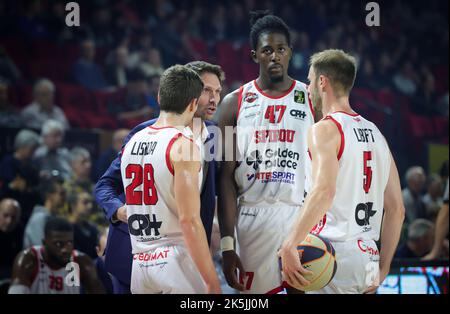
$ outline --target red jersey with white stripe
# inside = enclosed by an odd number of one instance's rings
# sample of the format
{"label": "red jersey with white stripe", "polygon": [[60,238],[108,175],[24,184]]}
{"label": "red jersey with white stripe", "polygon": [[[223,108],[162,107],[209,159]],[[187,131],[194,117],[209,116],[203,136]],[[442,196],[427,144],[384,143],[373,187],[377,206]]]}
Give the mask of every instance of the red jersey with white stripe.
{"label": "red jersey with white stripe", "polygon": [[[127,209],[128,224],[131,240],[133,254],[146,252],[157,247],[182,241],[182,233],[179,225],[177,207],[175,202],[173,167],[170,161],[170,151],[175,141],[183,135],[182,131],[173,127],[158,128],[150,126],[135,134],[124,148],[121,159],[121,174],[124,187]],[[199,171],[199,186],[202,181],[202,171]]]}
{"label": "red jersey with white stripe", "polygon": [[[67,267],[63,267],[56,269],[51,268],[45,261],[43,257],[43,252],[44,248],[41,246],[32,246],[31,249],[35,255],[37,264],[35,272],[33,275],[32,282],[30,289],[30,293],[35,294],[80,294],[80,286],[73,285],[73,283],[68,280],[73,277],[70,273],[74,268],[65,269]],[[73,249],[71,260],[71,262],[75,261],[76,256],[78,256],[79,252]]]}
{"label": "red jersey with white stripe", "polygon": [[[357,114],[350,114],[342,112],[335,112],[324,117],[335,123],[341,135],[341,146],[338,154],[339,168],[336,185],[336,192],[332,206],[319,224],[311,231],[333,241],[345,241],[357,238],[375,240],[379,239],[383,214],[384,193],[389,177],[391,160],[389,147],[384,137],[376,125]],[[307,191],[311,184],[311,169],[310,164],[307,168]]]}
{"label": "red jersey with white stripe", "polygon": [[290,88],[282,95],[274,97],[266,94],[261,90],[255,81],[251,81],[240,88],[239,95],[237,125],[237,157],[239,162],[235,172],[235,178],[238,188],[239,201],[241,205],[273,206],[278,205],[282,206],[301,205],[304,196],[305,168],[305,157],[307,149],[307,129],[314,124],[314,116],[306,85],[298,81],[293,80]]}

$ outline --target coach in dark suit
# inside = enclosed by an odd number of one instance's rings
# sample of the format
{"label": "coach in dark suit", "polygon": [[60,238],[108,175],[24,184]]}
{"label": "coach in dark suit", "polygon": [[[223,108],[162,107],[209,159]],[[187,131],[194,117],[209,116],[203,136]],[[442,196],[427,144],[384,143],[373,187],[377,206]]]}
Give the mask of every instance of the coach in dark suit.
{"label": "coach in dark suit", "polygon": [[[96,184],[94,194],[99,205],[104,209],[106,217],[111,222],[105,253],[105,262],[106,270],[114,276],[114,293],[129,293],[132,263],[131,245],[128,227],[126,223],[126,213],[123,186],[120,168],[120,154],[111,164],[105,173]],[[201,61],[195,61],[185,65],[198,72],[204,84],[204,90],[198,102],[198,109],[195,116],[205,121],[203,126],[208,132],[202,132],[202,139],[205,149],[204,155],[206,160],[204,164],[203,185],[201,193],[201,217],[209,244],[210,242],[215,209],[216,181],[216,162],[212,157],[215,153],[218,136],[217,129],[213,123],[209,121],[213,116],[220,101],[221,84],[224,79],[224,74],[220,67]],[[157,120],[155,119],[140,124],[133,129],[124,141],[124,146],[134,134],[144,128],[153,124]]]}

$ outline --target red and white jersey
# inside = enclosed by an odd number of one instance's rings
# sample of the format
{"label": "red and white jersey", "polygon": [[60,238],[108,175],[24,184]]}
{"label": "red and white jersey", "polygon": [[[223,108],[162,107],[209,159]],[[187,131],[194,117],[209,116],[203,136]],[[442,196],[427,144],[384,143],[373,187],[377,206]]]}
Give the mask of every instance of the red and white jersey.
{"label": "red and white jersey", "polygon": [[[332,206],[315,228],[311,231],[333,241],[345,241],[357,238],[375,240],[379,239],[383,214],[384,198],[384,192],[389,178],[391,161],[389,147],[384,137],[375,124],[356,114],[350,114],[342,112],[336,112],[326,116],[324,119],[330,119],[335,123],[341,135],[341,146],[338,154],[339,168],[336,185],[336,192]],[[312,184],[311,169],[310,163],[307,167],[307,192]]]}
{"label": "red and white jersey", "polygon": [[304,195],[305,169],[305,163],[307,148],[307,129],[314,124],[314,115],[312,105],[307,90],[307,86],[303,83],[293,80],[291,87],[282,95],[276,97],[265,94],[259,87],[255,81],[251,81],[240,88],[239,93],[237,125],[237,155],[238,165],[235,171],[235,178],[238,188],[239,203],[245,205],[272,206],[301,205]]}
{"label": "red and white jersey", "polygon": [[[170,159],[170,151],[175,141],[184,134],[175,127],[166,127],[158,128],[150,126],[135,134],[126,145],[121,155],[121,174],[124,187],[127,209],[128,225],[131,241],[133,254],[146,252],[154,248],[183,241],[182,234],[179,223],[174,191],[174,171]],[[202,179],[202,170],[199,170],[199,190]]]}
{"label": "red and white jersey", "polygon": [[[73,277],[70,273],[74,269],[70,267],[67,271],[65,267],[57,269],[50,268],[50,267],[45,261],[43,257],[43,252],[44,248],[41,246],[32,246],[31,249],[34,253],[36,257],[37,266],[33,275],[32,282],[30,289],[30,293],[35,294],[80,294],[80,285],[77,286],[69,280]],[[75,261],[76,256],[78,256],[79,252],[73,249],[71,260],[71,262]]]}

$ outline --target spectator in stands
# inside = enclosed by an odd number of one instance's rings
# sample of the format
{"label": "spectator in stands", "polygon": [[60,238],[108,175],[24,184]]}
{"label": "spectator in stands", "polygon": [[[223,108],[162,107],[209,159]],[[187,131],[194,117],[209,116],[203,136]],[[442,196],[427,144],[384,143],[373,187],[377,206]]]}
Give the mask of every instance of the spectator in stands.
{"label": "spectator in stands", "polygon": [[41,130],[41,134],[43,142],[43,145],[38,148],[35,153],[33,159],[38,170],[41,178],[49,178],[53,176],[58,176],[67,181],[71,175],[71,168],[69,162],[69,153],[67,149],[62,146],[65,132],[62,124],[55,120],[48,120],[43,126]]}
{"label": "spectator in stands", "polygon": [[93,36],[96,40],[96,45],[99,47],[111,47],[114,42],[114,33],[117,29],[114,29],[114,25],[112,20],[113,16],[112,11],[110,6],[109,5],[96,5],[93,14],[92,28]]}
{"label": "spectator in stands", "polygon": [[95,164],[95,170],[94,168],[95,174],[94,176],[97,181],[101,177],[108,168],[112,161],[116,158],[118,153],[121,149],[124,140],[130,131],[129,129],[119,129],[113,133],[112,140],[112,145],[105,151],[100,155]]}
{"label": "spectator in stands", "polygon": [[447,178],[446,186],[443,198],[443,204],[439,212],[438,216],[436,220],[436,228],[434,242],[433,247],[430,253],[426,255],[423,259],[426,260],[431,260],[436,259],[442,256],[446,257],[448,260],[449,254],[449,243],[447,239],[449,228],[449,182]]}
{"label": "spectator in stands", "polygon": [[114,52],[114,60],[107,66],[106,71],[106,78],[110,86],[119,87],[123,87],[127,84],[128,66],[128,48],[125,46],[121,46],[116,48]]}
{"label": "spectator in stands", "polygon": [[227,14],[228,23],[227,24],[227,37],[231,39],[234,42],[240,43],[246,40],[247,34],[241,30],[250,28],[247,21],[245,12],[242,4],[238,2],[232,2],[230,10],[230,14]]}
{"label": "spectator in stands", "polygon": [[108,110],[112,117],[117,117],[119,126],[126,127],[132,127],[139,122],[143,121],[151,117],[153,110],[147,103],[148,87],[145,75],[139,70],[135,70],[130,72],[125,93],[119,99],[115,99],[108,103]]}
{"label": "spectator in stands", "polygon": [[68,195],[74,193],[79,193],[83,192],[92,193],[93,189],[93,183],[90,177],[92,165],[90,153],[87,149],[80,147],[75,147],[71,149],[69,154],[70,158],[70,164],[72,171],[71,170],[72,175],[70,179],[65,181],[64,186]]}
{"label": "spectator in stands", "polygon": [[186,52],[183,46],[182,38],[180,38],[180,33],[177,27],[179,22],[175,13],[172,13],[156,25],[154,36],[162,55],[164,64],[169,64],[184,63],[186,54]]}
{"label": "spectator in stands", "polygon": [[[92,168],[92,163],[90,154],[87,149],[80,147],[73,147],[70,152],[70,163],[72,171],[72,175],[70,179],[66,180],[63,185],[67,195],[79,194],[84,192],[92,195],[94,184],[90,177]],[[97,206],[96,206],[90,210],[88,219],[92,222],[97,223],[103,223],[105,220],[102,213],[99,210]],[[69,211],[69,204],[66,203],[64,207],[61,211],[61,214],[66,215]]]}
{"label": "spectator in stands", "polygon": [[409,225],[406,243],[399,245],[395,254],[395,258],[419,258],[424,256],[431,251],[433,245],[434,225],[432,222],[425,219],[420,218],[415,220]]}
{"label": "spectator in stands", "polygon": [[19,16],[18,22],[18,26],[22,34],[28,38],[34,39],[38,39],[47,38],[49,34],[45,26],[43,15],[45,8],[43,5],[42,1],[36,0],[26,1],[24,8],[25,10],[22,15]]}
{"label": "spectator in stands", "polygon": [[51,119],[58,121],[62,124],[65,129],[69,129],[69,124],[65,115],[61,108],[55,105],[54,104],[55,86],[49,79],[40,79],[35,84],[33,88],[33,102],[23,109],[21,113],[22,118],[26,127],[37,129],[41,129],[45,122]]}
{"label": "spectator in stands", "polygon": [[21,210],[20,205],[16,200],[8,198],[0,200],[0,246],[1,250],[0,259],[0,280],[12,277],[11,276],[12,267],[15,257],[22,248],[23,238],[23,227],[20,223]]}
{"label": "spectator in stands", "polygon": [[[292,31],[293,39],[293,46],[292,67],[293,75],[300,77],[307,77],[308,72],[309,68],[308,63],[309,65],[309,58],[311,54],[310,42],[308,34],[305,32],[298,32]],[[249,57],[248,57],[251,62],[250,55]]]}
{"label": "spectator in stands", "polygon": [[408,96],[414,96],[417,91],[418,76],[415,72],[413,65],[409,61],[405,61],[402,66],[400,72],[394,75],[393,81],[397,90],[404,94]]}
{"label": "spectator in stands", "polygon": [[376,80],[374,76],[375,74],[373,65],[372,61],[368,58],[365,58],[362,63],[362,66],[360,72],[359,78],[358,78],[356,83],[358,87],[371,89],[372,90],[379,90],[378,80]]}
{"label": "spectator in stands", "polygon": [[97,256],[94,262],[95,263],[98,275],[104,287],[107,294],[113,294],[113,282],[118,280],[111,274],[107,272],[105,266],[105,261],[104,263],[105,258],[104,253],[106,248],[109,229],[108,227],[104,227],[100,229],[100,235],[98,238],[98,245],[96,246]]}
{"label": "spectator in stands", "polygon": [[419,258],[424,256],[431,251],[433,245],[434,233],[434,224],[426,219],[417,219],[411,223],[408,229],[407,242],[399,247],[396,252],[395,257],[400,258]]}
{"label": "spectator in stands", "polygon": [[4,47],[0,45],[0,79],[4,80],[5,82],[10,84],[14,84],[19,82],[21,78],[21,74],[18,68],[17,67],[8,55],[4,49]]}
{"label": "spectator in stands", "polygon": [[426,217],[429,220],[434,222],[436,219],[438,213],[443,204],[442,197],[443,190],[442,189],[442,183],[440,177],[437,175],[431,175],[427,187],[427,193],[422,197],[422,201],[425,205]]}
{"label": "spectator in stands", "polygon": [[[8,91],[8,84],[4,79],[0,78],[0,127],[8,127],[17,128],[23,126],[23,122],[17,110],[14,105],[9,102]],[[0,72],[1,74],[1,69]]]}
{"label": "spectator in stands", "polygon": [[34,153],[39,144],[40,138],[35,132],[28,130],[21,130],[16,136],[14,142],[14,153],[4,157],[0,163],[0,198],[9,197],[18,201],[22,207],[22,221],[25,225],[29,217],[33,208],[39,200],[39,196],[36,188],[39,182],[38,172],[31,160]]}
{"label": "spectator in stands", "polygon": [[421,196],[426,180],[426,176],[423,167],[415,166],[408,169],[405,176],[407,187],[402,190],[403,198],[406,211],[406,218],[405,223],[408,224],[419,218],[424,218],[426,215],[425,206],[422,201]]}
{"label": "spectator in stands", "polygon": [[51,13],[47,16],[46,21],[47,30],[52,38],[58,42],[68,41],[73,39],[75,35],[71,27],[67,27],[66,20],[67,11],[65,9],[65,3],[61,2],[52,2],[49,10]]}
{"label": "spectator in stands", "polygon": [[98,239],[98,228],[88,220],[93,208],[93,201],[91,193],[83,192],[77,192],[73,191],[68,194],[67,200],[69,204],[70,215],[69,216],[69,221],[74,225],[74,248],[88,255],[94,260],[97,256],[96,248]]}
{"label": "spectator in stands", "polygon": [[103,89],[107,87],[107,83],[105,79],[100,66],[95,63],[95,55],[96,51],[95,42],[91,39],[86,39],[82,41],[80,46],[81,56],[77,62],[73,66],[72,71],[73,77],[75,82],[80,85],[85,87],[90,90],[98,90]]}
{"label": "spectator in stands", "polygon": [[217,4],[214,10],[208,16],[208,23],[209,27],[204,29],[203,37],[208,39],[210,41],[209,44],[214,44],[219,41],[224,40],[227,33],[228,32],[227,27],[227,11],[224,4]]}
{"label": "spectator in stands", "polygon": [[62,181],[57,178],[52,178],[47,180],[43,180],[39,188],[43,202],[43,205],[36,205],[30,218],[25,228],[23,247],[25,249],[33,245],[41,245],[44,237],[44,228],[47,218],[52,216],[56,216],[59,210],[63,205],[65,201],[65,191],[62,185]]}
{"label": "spectator in stands", "polygon": [[375,74],[376,80],[380,86],[381,90],[393,91],[395,87],[394,83],[392,78],[394,74],[393,69],[394,69],[391,55],[387,52],[383,52],[380,57],[375,58],[379,62],[375,66]]}
{"label": "spectator in stands", "polygon": [[128,66],[131,68],[136,68],[144,57],[145,52],[152,48],[152,44],[153,42],[151,34],[147,29],[141,29],[137,31],[138,42],[137,46],[131,46],[131,53],[129,54],[128,61]]}
{"label": "spectator in stands", "polygon": [[151,114],[151,118],[155,118],[159,116],[159,112],[160,110],[158,102],[158,95],[160,80],[160,76],[158,75],[155,75],[151,76],[147,79],[148,83],[148,93],[146,96],[147,103],[150,107],[152,110]]}
{"label": "spectator in stands", "polygon": [[146,51],[146,52],[142,61],[140,64],[140,68],[144,74],[148,77],[157,75],[158,76],[162,75],[164,71],[164,67],[163,67],[161,58],[159,50],[155,48],[151,48]]}

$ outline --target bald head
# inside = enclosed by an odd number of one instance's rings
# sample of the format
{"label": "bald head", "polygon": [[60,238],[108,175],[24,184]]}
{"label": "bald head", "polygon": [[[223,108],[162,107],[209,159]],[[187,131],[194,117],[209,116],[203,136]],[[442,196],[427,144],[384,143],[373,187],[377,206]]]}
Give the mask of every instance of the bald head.
{"label": "bald head", "polygon": [[14,199],[7,198],[0,201],[0,231],[7,233],[13,231],[16,227],[20,220],[21,211],[20,204]]}

